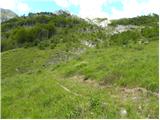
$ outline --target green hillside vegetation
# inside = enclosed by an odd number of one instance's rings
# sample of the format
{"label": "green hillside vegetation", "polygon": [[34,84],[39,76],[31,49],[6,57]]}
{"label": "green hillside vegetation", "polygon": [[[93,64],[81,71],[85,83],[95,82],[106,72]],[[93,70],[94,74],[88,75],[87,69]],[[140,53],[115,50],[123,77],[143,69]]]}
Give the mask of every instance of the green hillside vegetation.
{"label": "green hillside vegetation", "polygon": [[[69,44],[72,43],[77,43],[79,39],[80,35],[81,36],[85,38],[90,37],[92,33],[91,32],[86,34],[87,30],[86,28],[87,28],[91,29],[95,27],[98,28],[94,25],[91,25],[82,19],[75,16],[71,16],[69,13],[60,11],[56,14],[48,13],[31,14],[31,12],[28,17],[25,17],[15,18],[3,23],[2,26],[2,51],[3,51],[20,47],[36,46],[45,47],[50,45],[52,48],[58,44],[65,43]],[[67,36],[64,35],[68,34],[67,35]]]}
{"label": "green hillside vegetation", "polygon": [[[159,97],[158,64],[158,43],[159,35],[157,14],[149,15],[144,17],[128,18],[136,23],[137,27],[124,32],[113,34],[115,27],[121,23],[121,19],[115,21],[118,23],[110,23],[109,27],[103,28],[85,21],[85,20],[74,16],[65,11],[59,11],[56,13],[52,13],[44,12],[35,14],[31,13],[27,16],[12,19],[3,23],[2,24],[2,78],[1,82],[2,88],[2,118],[86,118],[106,118],[150,118],[155,119],[159,117],[159,108],[158,101]],[[146,23],[142,25],[141,21],[142,20]],[[127,23],[128,19],[127,19],[123,20]],[[147,25],[147,21],[151,22]]]}
{"label": "green hillside vegetation", "polygon": [[146,26],[150,26],[157,25],[157,24],[159,20],[159,16],[156,14],[152,14],[148,15],[145,15],[132,18],[124,18],[116,20],[111,20],[111,24],[109,24],[114,26],[119,24],[120,25],[136,25],[143,26],[141,25]]}

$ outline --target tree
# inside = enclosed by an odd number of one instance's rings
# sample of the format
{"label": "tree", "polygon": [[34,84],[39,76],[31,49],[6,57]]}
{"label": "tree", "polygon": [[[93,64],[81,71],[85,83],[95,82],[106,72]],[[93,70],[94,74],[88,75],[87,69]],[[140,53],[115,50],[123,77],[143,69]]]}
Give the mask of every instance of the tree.
{"label": "tree", "polygon": [[19,28],[16,32],[15,36],[14,37],[15,41],[16,39],[18,43],[22,44],[26,42],[27,42],[27,32],[25,28]]}

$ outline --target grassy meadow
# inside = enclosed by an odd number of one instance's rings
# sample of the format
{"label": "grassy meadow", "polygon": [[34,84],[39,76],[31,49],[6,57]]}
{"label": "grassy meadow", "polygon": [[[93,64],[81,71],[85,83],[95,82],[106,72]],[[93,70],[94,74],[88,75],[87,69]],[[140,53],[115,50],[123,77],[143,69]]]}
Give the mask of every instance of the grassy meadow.
{"label": "grassy meadow", "polygon": [[[50,13],[31,14],[26,17],[18,17],[2,23],[2,31],[1,76],[1,119],[9,118],[13,119],[20,118],[49,118],[66,119],[70,118],[74,119],[83,118],[116,119],[120,118],[143,119],[159,119],[159,84],[158,67],[159,49],[158,42],[159,37],[158,22],[159,16],[154,14],[153,15],[137,17],[128,19],[113,20],[111,24],[104,28],[98,26],[90,23],[82,19],[68,14],[68,13],[61,11],[62,13],[57,15]],[[121,32],[117,32],[118,25],[122,25],[125,29]],[[132,28],[126,29],[130,24]]]}
{"label": "grassy meadow", "polygon": [[[54,56],[54,50],[37,50],[37,48],[32,48],[28,49],[22,48],[16,50],[12,50],[2,53],[2,101],[2,118],[158,118],[158,98],[156,94],[158,90],[158,42],[154,42],[143,46],[140,51],[137,47],[129,48],[114,47],[99,49],[91,48],[81,55],[72,60],[56,65],[48,63],[53,58],[49,56]],[[124,110],[127,114],[122,114]]]}

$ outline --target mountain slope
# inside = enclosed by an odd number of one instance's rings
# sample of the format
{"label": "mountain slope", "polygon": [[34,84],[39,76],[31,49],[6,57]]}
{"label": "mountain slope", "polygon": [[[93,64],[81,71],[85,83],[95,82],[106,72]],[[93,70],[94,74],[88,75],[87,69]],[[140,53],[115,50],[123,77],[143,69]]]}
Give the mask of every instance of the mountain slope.
{"label": "mountain slope", "polygon": [[17,14],[12,11],[8,9],[6,9],[0,8],[1,14],[1,22],[4,22],[12,18],[17,17]]}
{"label": "mountain slope", "polygon": [[[119,23],[102,28],[94,24],[91,24],[84,20],[73,16],[67,13],[61,11],[60,14],[47,13],[33,14],[25,18],[12,19],[7,22],[2,24],[2,46],[3,47],[2,58],[2,118],[100,118],[98,119],[105,118],[152,118],[154,119],[159,117],[159,108],[158,101],[159,97],[158,64],[158,25],[154,20],[148,27],[147,23],[140,26],[138,22],[145,19],[128,19],[137,22],[136,27],[128,27],[119,22]],[[158,17],[154,15],[152,16],[148,16],[148,20]],[[48,28],[54,24],[54,29]],[[38,31],[38,26],[44,31]],[[34,33],[33,36],[27,33]],[[38,32],[36,36],[36,28]],[[119,28],[119,25],[124,26]],[[17,25],[18,29],[14,26]],[[36,39],[36,44],[34,43]],[[12,47],[10,46],[12,42]]]}

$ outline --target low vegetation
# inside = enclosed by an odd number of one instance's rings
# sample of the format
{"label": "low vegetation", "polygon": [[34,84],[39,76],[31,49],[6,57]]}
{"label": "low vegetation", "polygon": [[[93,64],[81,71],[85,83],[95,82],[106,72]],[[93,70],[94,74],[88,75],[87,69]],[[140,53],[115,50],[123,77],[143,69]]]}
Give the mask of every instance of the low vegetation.
{"label": "low vegetation", "polygon": [[[158,119],[159,115],[159,108],[158,101],[159,97],[158,64],[158,26],[157,15],[140,16],[140,17],[126,19],[113,21],[107,28],[102,28],[96,25],[89,23],[82,19],[69,14],[68,12],[62,11],[55,13],[41,13],[35,14],[31,13],[27,16],[12,19],[3,23],[2,24],[2,78],[1,82],[2,90],[2,118],[73,118],[97,118],[101,119],[114,118],[138,118],[142,119],[147,118]],[[127,21],[135,21],[137,27],[123,32],[114,33],[114,29],[119,25],[125,25],[121,23],[132,24]],[[151,22],[147,26],[147,21]],[[144,24],[140,23],[144,20]],[[109,31],[111,27],[113,31]]]}

